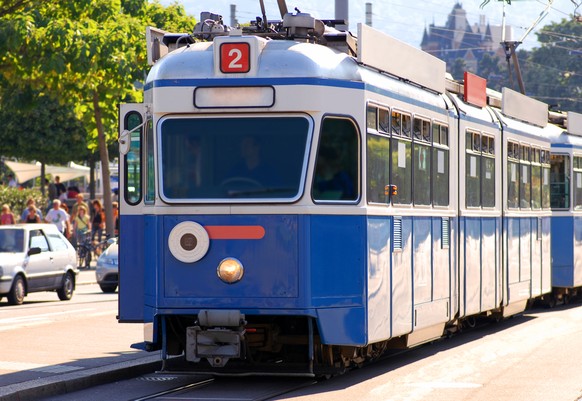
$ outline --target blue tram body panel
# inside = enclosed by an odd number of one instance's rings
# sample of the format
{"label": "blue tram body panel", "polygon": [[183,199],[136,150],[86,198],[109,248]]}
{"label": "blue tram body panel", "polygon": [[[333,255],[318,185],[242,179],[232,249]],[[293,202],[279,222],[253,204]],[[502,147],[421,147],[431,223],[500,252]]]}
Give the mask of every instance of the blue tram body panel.
{"label": "blue tram body panel", "polygon": [[[210,238],[210,247],[207,254],[199,261],[192,263],[184,263],[174,257],[166,245],[163,250],[162,289],[161,307],[184,307],[184,300],[195,299],[197,308],[231,308],[235,305],[248,308],[276,307],[281,308],[295,308],[306,304],[300,300],[299,287],[300,274],[298,262],[301,252],[298,241],[298,216],[225,216],[201,215],[199,216],[164,216],[164,238],[168,238],[172,229],[179,223],[185,221],[194,221],[204,226],[260,226],[264,228],[265,234],[262,239]],[[231,285],[223,282],[217,277],[216,268],[225,257],[236,257],[245,267],[244,278],[239,282]]]}
{"label": "blue tram body panel", "polygon": [[316,216],[311,217],[310,227],[311,233],[310,239],[311,247],[310,254],[313,307],[319,307],[323,306],[332,307],[358,305],[362,306],[364,301],[366,250],[366,225],[364,217],[354,216]]}
{"label": "blue tram body panel", "polygon": [[[292,315],[317,316],[320,334],[323,342],[338,344],[365,344],[367,340],[365,325],[365,287],[366,235],[364,218],[359,216],[236,215],[199,215],[195,216],[163,216],[163,238],[167,239],[172,229],[178,224],[185,221],[195,221],[204,227],[245,226],[262,226],[266,235],[260,239],[216,239],[211,236],[208,253],[200,260],[194,263],[184,263],[176,259],[165,244],[158,252],[164,255],[160,265],[158,281],[154,279],[155,273],[148,275],[146,287],[158,286],[157,296],[148,304],[161,313],[174,313],[177,308],[195,314],[200,309],[235,309],[259,315]],[[216,270],[219,262],[227,257],[236,257],[245,267],[243,280],[234,284],[226,284],[217,277]],[[153,267],[155,256],[147,261]]]}
{"label": "blue tram body panel", "polygon": [[463,289],[462,296],[463,314],[468,316],[499,306],[501,288],[500,287],[501,278],[499,261],[499,251],[498,246],[501,230],[501,217],[483,218],[466,217],[461,219],[462,226],[460,236],[462,240],[461,246],[462,258],[464,267],[463,278],[461,285]]}
{"label": "blue tram body panel", "polygon": [[392,315],[391,294],[392,281],[391,266],[391,258],[392,254],[391,243],[393,221],[391,217],[369,216],[367,227],[368,235],[367,302],[368,313],[367,322],[369,335],[368,341],[374,341],[391,337],[391,321],[390,316]]}
{"label": "blue tram body panel", "polygon": [[145,291],[144,287],[145,281],[144,268],[146,257],[145,252],[137,251],[143,249],[145,232],[144,221],[144,216],[138,215],[122,215],[120,218],[120,223],[123,228],[120,232],[119,239],[119,264],[121,267],[119,270],[119,320],[125,322],[144,322],[144,299]]}
{"label": "blue tram body panel", "polygon": [[[582,246],[582,221],[576,217],[569,216],[567,217],[553,217],[551,226],[552,234],[552,282],[553,286],[570,288],[580,284],[575,282],[576,262],[576,257],[575,252],[576,246]],[[582,267],[578,266],[579,272]],[[582,260],[577,263],[582,264]]]}

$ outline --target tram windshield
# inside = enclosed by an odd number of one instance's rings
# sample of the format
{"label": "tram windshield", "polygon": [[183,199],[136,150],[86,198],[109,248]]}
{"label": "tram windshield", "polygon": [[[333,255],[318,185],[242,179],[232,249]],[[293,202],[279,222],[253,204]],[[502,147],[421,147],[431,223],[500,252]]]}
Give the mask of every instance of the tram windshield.
{"label": "tram windshield", "polygon": [[275,117],[185,118],[168,118],[161,122],[159,135],[161,147],[161,186],[163,198],[169,201],[203,200],[220,202],[255,199],[272,201],[278,199],[286,201],[298,198],[302,189],[302,179],[306,164],[307,146],[311,123],[306,117]]}

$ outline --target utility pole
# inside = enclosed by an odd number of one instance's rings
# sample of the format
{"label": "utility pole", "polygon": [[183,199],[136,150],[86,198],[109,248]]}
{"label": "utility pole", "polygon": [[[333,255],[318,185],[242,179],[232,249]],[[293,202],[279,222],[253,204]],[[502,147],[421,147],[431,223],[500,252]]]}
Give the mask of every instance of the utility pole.
{"label": "utility pole", "polygon": [[231,4],[230,7],[230,25],[231,27],[235,27],[239,24],[238,23],[236,16],[236,4]]}
{"label": "utility pole", "polygon": [[365,4],[366,8],[366,25],[371,26],[372,26],[372,3],[367,3]]}
{"label": "utility pole", "polygon": [[514,67],[520,90],[522,94],[525,94],[525,89],[524,85],[517,55],[516,50],[518,46],[522,42],[516,41],[505,41],[501,43],[504,47],[508,69],[510,84],[510,86],[513,86],[511,68],[510,57],[513,61]]}
{"label": "utility pole", "polygon": [[335,20],[344,20],[346,25],[338,25],[335,27],[339,30],[343,30],[347,31],[349,28],[349,13],[348,0],[335,0]]}

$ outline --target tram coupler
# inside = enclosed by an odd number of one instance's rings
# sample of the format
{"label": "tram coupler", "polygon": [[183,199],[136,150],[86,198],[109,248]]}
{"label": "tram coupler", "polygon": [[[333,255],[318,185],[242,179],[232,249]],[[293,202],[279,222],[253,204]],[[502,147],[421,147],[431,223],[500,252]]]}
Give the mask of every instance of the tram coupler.
{"label": "tram coupler", "polygon": [[186,349],[186,360],[193,362],[198,362],[202,359],[206,359],[211,366],[217,368],[224,367],[231,358],[241,358],[241,348],[245,331],[244,326],[246,325],[245,316],[238,311],[232,310],[204,310],[199,313],[197,321],[198,325],[186,328],[186,335],[187,340]]}

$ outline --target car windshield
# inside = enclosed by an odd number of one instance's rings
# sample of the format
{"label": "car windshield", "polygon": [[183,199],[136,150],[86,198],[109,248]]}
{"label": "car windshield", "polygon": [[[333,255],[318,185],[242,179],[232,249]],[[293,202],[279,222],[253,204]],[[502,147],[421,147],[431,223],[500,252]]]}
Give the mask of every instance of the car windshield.
{"label": "car windshield", "polygon": [[220,202],[246,199],[287,201],[298,198],[302,187],[302,179],[306,165],[307,142],[311,126],[310,120],[304,117],[294,116],[275,117],[199,118],[171,118],[163,120],[160,133],[162,162],[161,188],[163,197],[169,201],[192,200],[215,201]]}
{"label": "car windshield", "polygon": [[2,229],[0,232],[0,252],[24,252],[24,229]]}

